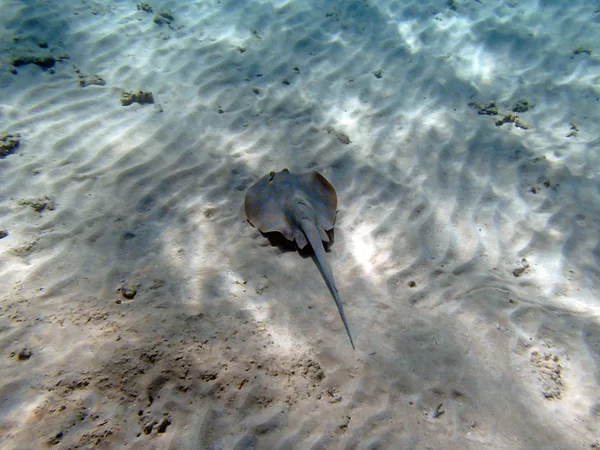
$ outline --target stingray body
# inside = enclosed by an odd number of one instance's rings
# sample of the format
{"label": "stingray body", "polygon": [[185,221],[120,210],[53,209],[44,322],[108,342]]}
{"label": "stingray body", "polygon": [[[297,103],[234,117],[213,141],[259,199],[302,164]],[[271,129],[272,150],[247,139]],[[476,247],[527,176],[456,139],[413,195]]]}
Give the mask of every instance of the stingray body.
{"label": "stingray body", "polygon": [[322,241],[330,242],[326,231],[333,229],[336,217],[337,196],[333,187],[322,175],[315,171],[299,174],[290,173],[287,168],[278,173],[272,172],[262,178],[248,189],[245,200],[245,212],[251,224],[263,233],[278,232],[291,241],[295,241],[299,248],[304,248],[309,242],[314,252],[319,268],[334,299],[353,348],[354,346],[343,308],[325,252]]}

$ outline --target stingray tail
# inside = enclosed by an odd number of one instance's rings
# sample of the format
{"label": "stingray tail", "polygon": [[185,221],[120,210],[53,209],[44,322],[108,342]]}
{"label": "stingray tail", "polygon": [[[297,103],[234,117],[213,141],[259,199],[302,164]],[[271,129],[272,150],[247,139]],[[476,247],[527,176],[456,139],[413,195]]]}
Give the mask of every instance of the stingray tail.
{"label": "stingray tail", "polygon": [[341,300],[337,290],[332,272],[327,260],[325,250],[322,243],[320,235],[313,221],[307,219],[301,220],[301,227],[312,247],[318,263],[319,268],[335,301],[340,315],[350,340],[353,349],[355,349],[351,334],[345,315]]}

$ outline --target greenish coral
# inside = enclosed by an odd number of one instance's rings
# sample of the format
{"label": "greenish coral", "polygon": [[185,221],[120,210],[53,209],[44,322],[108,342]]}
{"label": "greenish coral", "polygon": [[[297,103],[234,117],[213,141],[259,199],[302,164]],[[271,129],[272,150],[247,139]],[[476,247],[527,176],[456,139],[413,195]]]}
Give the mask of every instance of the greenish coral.
{"label": "greenish coral", "polygon": [[165,20],[174,21],[175,19],[175,18],[171,11],[167,10],[159,12],[159,15],[165,19]]}
{"label": "greenish coral", "polygon": [[526,112],[534,106],[531,104],[526,100],[520,100],[515,103],[515,104],[512,109],[513,112],[520,113]]}
{"label": "greenish coral", "polygon": [[153,22],[159,25],[161,25],[166,24],[170,26],[175,19],[174,15],[169,11],[165,11],[161,11],[153,17]]}
{"label": "greenish coral", "polygon": [[153,13],[153,8],[147,3],[143,2],[141,3],[136,5],[137,10],[144,11],[149,13]]}

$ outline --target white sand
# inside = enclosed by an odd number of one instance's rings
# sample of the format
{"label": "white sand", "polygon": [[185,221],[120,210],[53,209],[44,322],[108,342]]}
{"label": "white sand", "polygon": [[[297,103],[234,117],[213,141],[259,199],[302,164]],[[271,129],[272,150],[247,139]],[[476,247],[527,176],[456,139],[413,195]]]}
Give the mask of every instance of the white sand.
{"label": "white sand", "polygon": [[[170,26],[153,23],[153,14],[136,10],[136,1],[2,1],[0,18],[0,134],[20,133],[20,147],[0,161],[0,228],[9,234],[0,240],[0,448],[5,449],[59,448],[212,449],[364,448],[423,449],[588,449],[600,441],[600,199],[599,176],[600,14],[594,1],[544,1],[457,0],[456,12],[444,1],[151,1],[155,12],[170,9],[175,19]],[[328,255],[358,350],[353,352],[331,296],[312,258],[274,246],[244,219],[244,191],[263,174],[287,167],[296,172],[318,169],[337,189],[339,209],[334,242]],[[494,124],[500,117],[481,115],[467,103],[495,103],[503,113],[525,98],[533,108],[518,117],[529,129]],[[47,71],[31,63],[10,74],[10,59],[25,50],[70,57]],[[156,104],[120,106],[121,93],[140,89],[152,91]],[[79,87],[74,65],[84,74],[102,76],[106,85]],[[347,135],[353,142],[344,145],[328,127]],[[133,300],[118,289],[138,287]]]}

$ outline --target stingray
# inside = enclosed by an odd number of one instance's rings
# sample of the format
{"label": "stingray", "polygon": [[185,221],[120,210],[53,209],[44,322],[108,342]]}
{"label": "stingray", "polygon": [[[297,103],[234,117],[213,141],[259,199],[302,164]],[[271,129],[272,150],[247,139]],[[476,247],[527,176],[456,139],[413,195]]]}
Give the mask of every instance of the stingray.
{"label": "stingray", "polygon": [[272,172],[262,178],[248,189],[245,199],[245,211],[250,223],[263,233],[280,232],[288,241],[295,241],[298,247],[302,250],[309,242],[316,257],[317,264],[334,299],[353,348],[355,348],[332,272],[327,260],[322,241],[329,243],[329,235],[325,232],[333,229],[336,217],[337,196],[333,187],[322,175],[315,171],[299,174],[290,173],[287,168],[278,173]]}

